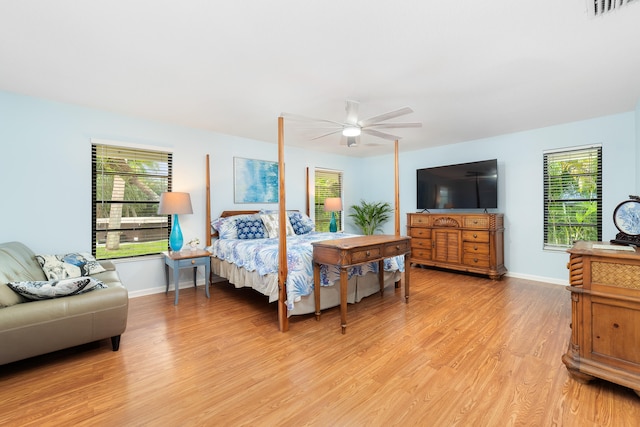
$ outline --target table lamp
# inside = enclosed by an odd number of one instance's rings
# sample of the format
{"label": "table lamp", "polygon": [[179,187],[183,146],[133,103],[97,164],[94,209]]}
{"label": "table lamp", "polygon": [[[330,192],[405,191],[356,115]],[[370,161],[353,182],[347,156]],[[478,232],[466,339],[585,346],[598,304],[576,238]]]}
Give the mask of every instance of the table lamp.
{"label": "table lamp", "polygon": [[166,192],[161,194],[158,210],[158,214],[162,214],[173,215],[172,229],[171,229],[169,241],[169,245],[172,251],[180,251],[183,245],[183,237],[179,222],[178,215],[181,214],[193,214],[189,193],[181,192]]}
{"label": "table lamp", "polygon": [[331,219],[329,229],[330,232],[337,232],[337,225],[335,213],[337,211],[342,211],[342,203],[340,197],[335,197],[333,198],[326,198],[324,202],[324,207],[325,211],[331,212]]}

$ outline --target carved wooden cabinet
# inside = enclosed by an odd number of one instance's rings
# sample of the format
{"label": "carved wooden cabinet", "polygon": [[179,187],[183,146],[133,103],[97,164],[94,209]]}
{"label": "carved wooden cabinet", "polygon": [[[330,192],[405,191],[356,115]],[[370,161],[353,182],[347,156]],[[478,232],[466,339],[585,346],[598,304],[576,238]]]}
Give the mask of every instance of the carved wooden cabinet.
{"label": "carved wooden cabinet", "polygon": [[[608,249],[593,248],[594,242],[577,242],[569,251],[570,259],[568,266],[572,306],[571,337],[567,352],[562,356],[562,360],[573,378],[581,382],[588,382],[596,377],[634,389],[640,396],[640,252],[637,248],[632,252],[625,252]],[[608,243],[595,242],[597,246],[608,246]]]}
{"label": "carved wooden cabinet", "polygon": [[432,266],[487,275],[493,279],[498,279],[507,272],[504,263],[504,218],[502,214],[468,214],[464,213],[454,214],[409,213],[407,217],[407,235],[411,236],[411,251],[410,263],[428,266]]}

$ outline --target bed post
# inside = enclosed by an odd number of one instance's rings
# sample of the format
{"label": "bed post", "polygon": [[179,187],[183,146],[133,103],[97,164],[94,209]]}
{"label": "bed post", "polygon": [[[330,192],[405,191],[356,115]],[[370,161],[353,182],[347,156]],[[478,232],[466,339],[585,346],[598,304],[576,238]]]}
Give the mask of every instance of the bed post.
{"label": "bed post", "polygon": [[212,241],[211,232],[211,211],[210,200],[211,202],[210,195],[210,173],[209,154],[206,154],[206,202],[205,200],[206,208],[206,245],[207,247],[211,246]]}
{"label": "bed post", "polygon": [[395,235],[400,236],[400,208],[399,185],[399,168],[398,151],[399,141],[395,139]]}
{"label": "bed post", "polygon": [[287,297],[286,286],[286,281],[288,273],[288,269],[286,247],[286,220],[285,176],[284,155],[284,120],[281,115],[278,119],[278,154],[279,186],[279,268],[278,285],[279,289],[278,312],[279,328],[281,332],[287,332],[289,327],[286,302]]}

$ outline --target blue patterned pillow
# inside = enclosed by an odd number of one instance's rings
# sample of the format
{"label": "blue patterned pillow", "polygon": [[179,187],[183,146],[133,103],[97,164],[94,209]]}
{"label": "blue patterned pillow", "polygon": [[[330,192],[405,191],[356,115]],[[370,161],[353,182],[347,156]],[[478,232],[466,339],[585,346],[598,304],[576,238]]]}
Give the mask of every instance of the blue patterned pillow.
{"label": "blue patterned pillow", "polygon": [[266,238],[265,230],[261,219],[258,215],[254,217],[240,218],[236,220],[236,227],[237,231],[238,239],[261,239]]}
{"label": "blue patterned pillow", "polygon": [[102,282],[91,277],[84,277],[69,278],[61,280],[45,281],[35,281],[13,282],[7,283],[7,286],[24,297],[31,300],[41,300],[80,294],[99,289],[106,289],[107,285]]}
{"label": "blue patterned pillow", "polygon": [[313,221],[308,216],[303,214],[299,212],[292,212],[288,215],[291,224],[294,230],[295,234],[299,235],[303,234],[307,234],[314,230],[315,227]]}

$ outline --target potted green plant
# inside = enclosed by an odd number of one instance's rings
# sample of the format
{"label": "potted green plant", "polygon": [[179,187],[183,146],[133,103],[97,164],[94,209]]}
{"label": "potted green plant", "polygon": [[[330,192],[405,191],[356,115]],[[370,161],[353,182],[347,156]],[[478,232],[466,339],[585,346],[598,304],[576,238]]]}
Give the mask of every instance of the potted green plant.
{"label": "potted green plant", "polygon": [[364,200],[361,200],[359,205],[355,205],[351,207],[352,212],[348,214],[353,220],[356,226],[360,228],[365,235],[371,235],[380,230],[383,224],[388,221],[393,210],[391,206],[388,202],[373,202],[369,203]]}

